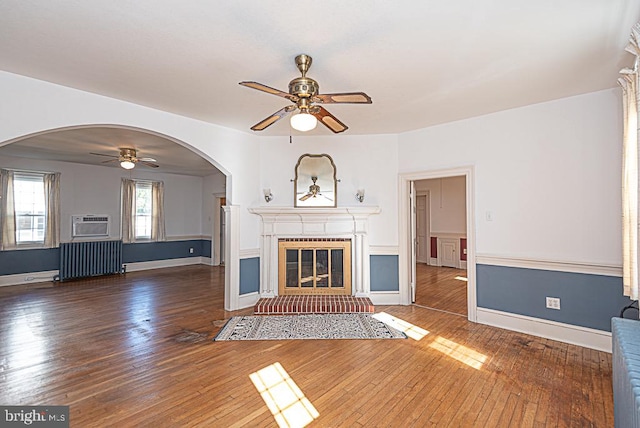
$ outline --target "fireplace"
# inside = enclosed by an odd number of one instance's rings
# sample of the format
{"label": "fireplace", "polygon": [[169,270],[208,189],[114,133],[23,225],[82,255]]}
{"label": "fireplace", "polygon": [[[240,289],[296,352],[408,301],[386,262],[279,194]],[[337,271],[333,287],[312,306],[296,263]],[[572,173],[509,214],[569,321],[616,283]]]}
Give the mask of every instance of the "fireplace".
{"label": "fireplace", "polygon": [[[353,295],[357,297],[369,297],[370,292],[369,271],[369,244],[368,240],[369,216],[380,213],[380,207],[361,206],[357,207],[329,208],[251,207],[248,211],[260,216],[262,225],[260,249],[260,297],[273,297],[279,295],[296,294],[301,295],[316,294],[327,295],[332,294]],[[342,259],[342,274],[337,274],[334,269],[340,265]],[[291,250],[288,261],[286,249]],[[281,255],[283,250],[282,242],[286,251]],[[291,270],[287,271],[287,264]]]}
{"label": "fireplace", "polygon": [[278,295],[351,295],[351,240],[343,238],[285,238],[279,240],[278,260],[279,264],[278,277]]}

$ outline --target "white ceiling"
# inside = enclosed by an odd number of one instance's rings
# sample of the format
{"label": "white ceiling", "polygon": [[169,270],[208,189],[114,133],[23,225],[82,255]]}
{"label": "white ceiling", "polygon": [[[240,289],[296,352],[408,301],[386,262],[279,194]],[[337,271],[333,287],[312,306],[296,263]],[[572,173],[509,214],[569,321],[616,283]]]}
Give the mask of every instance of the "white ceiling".
{"label": "white ceiling", "polygon": [[[248,132],[251,126],[289,103],[285,99],[237,85],[242,80],[252,80],[286,91],[288,82],[299,75],[293,60],[298,53],[308,53],[314,60],[308,75],[319,82],[321,93],[364,91],[373,98],[372,105],[327,105],[327,109],[350,127],[345,134],[394,134],[525,105],[615,87],[619,69],[632,63],[632,56],[624,52],[632,26],[640,19],[639,0],[460,0],[453,2],[434,0],[269,1],[153,0],[120,1],[106,0],[4,0],[0,2],[0,69],[144,105]],[[287,120],[282,120],[259,134],[287,136],[291,131]],[[331,136],[332,132],[320,125],[311,134]]]}
{"label": "white ceiling", "polygon": [[24,139],[18,142],[0,148],[0,155],[36,159],[42,159],[112,167],[120,169],[119,163],[106,156],[95,155],[95,153],[114,156],[117,160],[120,148],[133,148],[137,151],[136,156],[142,158],[153,158],[160,167],[156,169],[137,164],[135,168],[158,173],[167,173],[198,176],[206,176],[216,173],[217,169],[210,163],[199,155],[166,138],[140,131],[103,126],[55,131]]}

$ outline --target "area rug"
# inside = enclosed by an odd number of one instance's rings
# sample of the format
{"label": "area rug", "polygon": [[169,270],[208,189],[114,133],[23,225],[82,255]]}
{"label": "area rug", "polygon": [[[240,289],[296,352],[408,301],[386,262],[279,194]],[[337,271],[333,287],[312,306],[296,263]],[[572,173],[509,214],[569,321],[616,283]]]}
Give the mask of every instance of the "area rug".
{"label": "area rug", "polygon": [[393,328],[367,314],[320,314],[245,316],[232,317],[213,340],[218,341],[241,340],[276,340],[299,339],[398,339],[407,338],[404,333]]}

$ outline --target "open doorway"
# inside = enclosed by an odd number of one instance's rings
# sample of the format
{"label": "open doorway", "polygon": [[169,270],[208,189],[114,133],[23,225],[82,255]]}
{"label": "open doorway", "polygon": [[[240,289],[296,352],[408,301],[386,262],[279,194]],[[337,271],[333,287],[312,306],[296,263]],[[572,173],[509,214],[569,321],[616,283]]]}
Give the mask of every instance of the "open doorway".
{"label": "open doorway", "polygon": [[466,316],[468,312],[467,304],[466,237],[466,181],[464,176],[455,176],[418,180],[414,181],[415,193],[415,229],[416,233],[415,282],[415,304],[421,306]]}
{"label": "open doorway", "polygon": [[[459,299],[466,300],[466,316],[471,321],[475,323],[477,316],[476,276],[475,261],[474,182],[474,168],[469,166],[440,170],[406,173],[401,173],[399,177],[399,224],[400,228],[399,241],[399,263],[400,297],[402,304],[412,304],[416,299],[424,301],[420,293],[424,289],[417,283],[418,278],[436,286],[444,286],[448,282],[451,288],[463,289],[463,292],[453,293],[456,297],[441,295],[441,300],[456,307],[455,311],[450,311],[451,307],[440,306],[443,310],[463,314],[465,305]],[[440,208],[440,184],[446,189],[450,183],[444,180],[438,183],[437,179],[453,178],[463,185],[464,193],[456,215],[464,217],[463,236],[459,235],[460,231],[439,223],[434,227],[435,208]],[[418,210],[429,213],[429,218],[423,221],[426,230],[418,230],[417,216]],[[436,186],[431,188],[420,186],[422,180],[436,180],[430,183]],[[418,235],[428,242],[420,244]],[[424,197],[418,208],[418,196]],[[421,192],[416,191],[416,182]],[[457,275],[466,271],[466,276]],[[443,199],[443,208],[447,201]],[[422,251],[419,263],[418,255]],[[430,301],[428,306],[435,306]]]}
{"label": "open doorway", "polygon": [[226,206],[226,198],[225,193],[214,193],[214,200],[213,215],[214,219],[213,223],[212,240],[211,242],[212,246],[212,264],[215,266],[224,266],[225,261],[226,221],[226,216],[223,208]]}

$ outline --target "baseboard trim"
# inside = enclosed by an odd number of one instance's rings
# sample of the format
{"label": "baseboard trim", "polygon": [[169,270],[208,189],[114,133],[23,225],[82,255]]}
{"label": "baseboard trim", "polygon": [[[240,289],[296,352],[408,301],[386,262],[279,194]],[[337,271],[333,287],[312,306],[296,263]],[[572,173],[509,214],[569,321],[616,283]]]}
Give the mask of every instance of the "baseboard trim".
{"label": "baseboard trim", "polygon": [[611,333],[604,331],[547,320],[478,307],[477,310],[477,322],[483,324],[528,334],[535,336],[546,338],[610,353],[612,352],[612,340]]}
{"label": "baseboard trim", "polygon": [[400,305],[401,303],[400,293],[398,291],[384,292],[380,291],[376,292],[371,291],[368,296],[374,305]]}
{"label": "baseboard trim", "polygon": [[33,272],[25,273],[8,275],[4,275],[0,276],[0,287],[7,286],[30,284],[44,282],[52,282],[55,276],[59,275],[59,270],[53,270],[49,271]]}
{"label": "baseboard trim", "polygon": [[[137,262],[123,263],[126,267],[126,271],[131,272],[154,269],[172,267],[201,264],[211,266],[212,259],[208,257],[190,257],[186,258],[172,259],[143,262]],[[30,272],[18,274],[4,275],[0,275],[0,287],[6,286],[21,285],[42,282],[48,282],[53,281],[55,276],[59,274],[59,270],[50,270],[52,271]]]}
{"label": "baseboard trim", "polygon": [[239,296],[238,303],[238,309],[242,309],[255,306],[255,305],[258,301],[261,295],[257,292],[253,292],[251,293],[243,294]]}
{"label": "baseboard trim", "polygon": [[189,257],[187,258],[182,258],[141,262],[124,263],[127,272],[131,272],[154,269],[172,267],[200,264],[208,264],[205,262],[209,258],[197,257]]}

